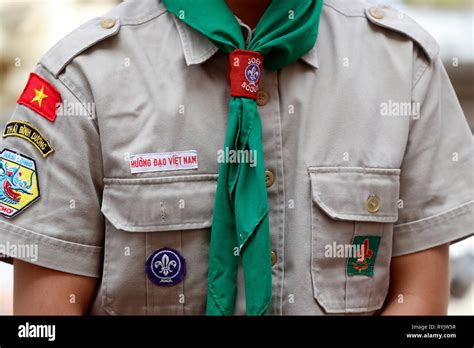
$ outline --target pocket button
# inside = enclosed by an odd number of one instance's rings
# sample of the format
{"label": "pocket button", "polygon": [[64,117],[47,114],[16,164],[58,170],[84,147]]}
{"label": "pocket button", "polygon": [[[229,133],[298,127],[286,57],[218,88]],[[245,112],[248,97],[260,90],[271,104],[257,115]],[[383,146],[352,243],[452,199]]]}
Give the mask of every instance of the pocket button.
{"label": "pocket button", "polygon": [[259,90],[257,93],[257,104],[260,106],[264,106],[268,103],[269,99],[270,98],[268,93],[262,90]]}
{"label": "pocket button", "polygon": [[102,27],[102,28],[106,29],[110,29],[114,27],[116,23],[116,21],[112,18],[105,18],[107,19],[103,19],[100,23]]}
{"label": "pocket button", "polygon": [[269,188],[272,186],[275,180],[275,177],[272,171],[268,170],[266,170],[265,173],[265,177],[266,187]]}
{"label": "pocket button", "polygon": [[380,198],[376,195],[374,194],[370,194],[367,199],[366,204],[367,211],[370,213],[376,213],[380,210],[381,202]]}
{"label": "pocket button", "polygon": [[278,259],[278,257],[276,251],[271,251],[271,258],[272,266],[273,266],[277,263]]}

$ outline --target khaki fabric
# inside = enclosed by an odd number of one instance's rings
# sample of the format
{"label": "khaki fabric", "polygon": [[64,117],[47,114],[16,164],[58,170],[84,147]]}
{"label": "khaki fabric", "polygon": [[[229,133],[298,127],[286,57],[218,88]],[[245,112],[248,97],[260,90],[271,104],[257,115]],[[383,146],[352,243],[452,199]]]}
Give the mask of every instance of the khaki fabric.
{"label": "khaki fabric", "polygon": [[[391,258],[459,240],[473,233],[473,159],[472,136],[441,61],[435,41],[411,19],[390,8],[374,8],[362,1],[325,0],[317,46],[299,61],[280,71],[264,71],[261,79],[261,112],[265,165],[275,179],[268,189],[271,241],[275,264],[273,268],[273,300],[268,313],[272,315],[374,314],[383,306],[389,286]],[[35,71],[55,86],[63,97],[64,112],[52,123],[20,104],[10,119],[28,121],[42,131],[56,151],[44,159],[28,141],[14,137],[3,138],[2,146],[36,159],[42,199],[11,220],[0,217],[0,243],[36,243],[39,248],[38,265],[71,273],[100,278],[100,287],[90,314],[190,315],[204,314],[207,289],[207,257],[218,169],[218,151],[222,148],[227,125],[229,89],[227,78],[228,58],[197,32],[173,19],[158,0],[127,1],[103,17],[92,20],[66,37],[42,58]],[[146,278],[145,261],[152,252],[163,247],[176,249],[186,260],[187,272],[183,281],[172,287],[157,287]],[[328,246],[351,245],[356,237],[380,236],[373,276],[347,276],[348,257],[327,257]],[[129,155],[194,150],[198,156],[198,169],[131,174]],[[237,314],[244,314],[243,282],[239,280]],[[377,196],[376,209],[370,209],[368,199]],[[115,19],[115,23],[104,28],[102,19]]]}

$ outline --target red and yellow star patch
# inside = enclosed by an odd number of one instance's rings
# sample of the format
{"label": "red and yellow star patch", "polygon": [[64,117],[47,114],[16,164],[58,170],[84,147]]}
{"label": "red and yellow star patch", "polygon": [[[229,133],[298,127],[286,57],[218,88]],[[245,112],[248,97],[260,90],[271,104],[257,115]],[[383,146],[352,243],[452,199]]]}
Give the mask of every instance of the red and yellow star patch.
{"label": "red and yellow star patch", "polygon": [[41,115],[53,123],[56,117],[56,111],[61,102],[61,95],[54,86],[40,76],[34,73],[30,73],[29,79],[24,90],[23,91],[17,102],[26,106],[37,113]]}

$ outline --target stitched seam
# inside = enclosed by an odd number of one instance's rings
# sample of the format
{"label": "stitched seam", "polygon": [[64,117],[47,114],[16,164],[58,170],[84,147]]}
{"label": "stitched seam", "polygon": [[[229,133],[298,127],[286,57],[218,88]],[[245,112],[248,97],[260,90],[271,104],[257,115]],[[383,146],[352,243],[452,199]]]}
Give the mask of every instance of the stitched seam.
{"label": "stitched seam", "polygon": [[[90,118],[94,124],[94,128],[99,136],[99,128],[97,118],[95,114],[95,116],[91,114],[85,104],[89,103],[93,104],[93,102],[87,102],[86,99],[73,82],[63,74],[58,77],[58,82],[59,80],[81,104],[83,108],[88,114]],[[68,115],[70,116],[66,116],[66,117],[70,117],[73,115]]]}
{"label": "stitched seam", "polygon": [[[426,227],[437,223],[440,218],[451,219],[458,216],[463,214],[469,211],[470,206],[474,201],[471,201],[464,203],[453,208],[434,215],[413,221],[408,222],[396,225],[394,225],[394,229],[408,229],[411,231],[415,231],[424,230]],[[419,224],[423,226],[413,229],[412,225],[417,225]]]}
{"label": "stitched seam", "polygon": [[126,18],[121,18],[120,21],[122,26],[135,26],[147,23],[153,20],[158,18],[169,11],[165,10],[167,9],[161,8],[161,12],[155,13],[137,18],[136,19]]}
{"label": "stitched seam", "polygon": [[[339,213],[327,205],[318,198],[320,197],[316,197],[312,200],[318,205],[325,211],[331,215],[332,218],[337,217],[345,219],[361,221],[379,221],[394,222],[393,218],[397,219],[397,214],[387,214],[389,213],[383,214],[381,213],[376,216],[358,214],[354,212],[348,213]],[[357,218],[361,218],[361,216],[365,220],[357,220]]]}
{"label": "stitched seam", "polygon": [[[49,50],[46,54],[40,61],[40,63],[46,61],[50,58],[52,64],[55,71],[53,74],[56,77],[62,72],[69,63],[77,57],[97,44],[109,38],[117,35],[120,29],[121,24],[118,18],[116,26],[113,31],[109,31],[104,33],[97,37],[93,40],[87,40],[87,44],[80,49],[76,50],[72,53],[67,55],[66,58],[64,56],[56,57],[52,54],[57,51],[61,51],[63,46],[70,41],[65,39],[69,37],[69,35],[63,39],[54,46],[54,49]],[[70,34],[71,36],[77,33],[78,28]],[[90,21],[91,22],[96,21],[100,19],[100,17]]]}
{"label": "stitched seam", "polygon": [[[52,56],[53,52],[55,52],[57,48],[63,45],[65,40],[66,40],[74,34],[78,30],[93,22],[95,20],[97,20],[97,18],[93,18],[95,19],[92,19],[83,24],[67,35],[61,40],[56,43],[43,57],[41,60],[43,60]],[[56,61],[55,58],[54,61]]]}
{"label": "stitched seam", "polygon": [[218,51],[217,47],[213,46],[214,47],[210,47],[210,49],[201,55],[197,57],[193,57],[192,63],[196,63],[199,61],[204,61],[211,57],[212,56]]}
{"label": "stitched seam", "polygon": [[281,229],[280,245],[281,255],[281,276],[279,279],[280,295],[279,307],[277,312],[279,315],[283,315],[283,301],[285,277],[285,256],[286,252],[285,247],[286,219],[286,199],[284,175],[283,145],[282,124],[282,114],[280,106],[281,99],[280,98],[279,77],[279,72],[274,72],[275,79],[273,80],[275,89],[277,92],[275,98],[277,99],[274,104],[274,112],[278,121],[278,125],[275,121],[275,136],[278,146],[278,151],[276,157],[277,163],[280,167],[281,174],[281,178],[278,182],[278,187],[281,191],[282,200],[280,203],[282,208],[278,209]]}
{"label": "stitched seam", "polygon": [[[145,273],[144,272],[145,290],[146,294],[145,301],[146,301],[145,310],[146,315],[151,315],[154,307],[153,298],[153,294],[151,290],[150,292],[150,283],[147,279],[147,277]],[[148,253],[148,247],[151,243],[150,244],[148,240],[149,236],[150,235],[146,234],[144,240],[145,238],[145,246],[144,248],[145,252],[146,257]]]}
{"label": "stitched seam", "polygon": [[429,60],[433,60],[438,52],[432,50],[428,45],[429,44],[424,44],[426,40],[412,34],[405,28],[400,28],[393,25],[387,24],[383,22],[370,19],[371,23],[381,28],[393,31],[407,38],[418,45],[425,53]]}
{"label": "stitched seam", "polygon": [[158,232],[159,231],[163,228],[168,228],[172,226],[176,228],[177,231],[179,228],[192,227],[190,226],[199,227],[210,227],[210,224],[211,220],[207,219],[203,219],[205,220],[200,220],[192,221],[184,223],[179,223],[159,224],[155,224],[157,223],[151,224],[118,224],[116,225],[122,228],[127,227],[138,227],[136,228],[151,227],[156,228]]}
{"label": "stitched seam", "polygon": [[[175,26],[177,30],[182,43],[183,51],[185,58],[187,62],[188,63],[194,63],[191,56],[190,58],[188,55],[192,56],[192,50],[188,42],[188,39],[186,34],[182,25],[175,16],[173,16],[173,20],[175,24]],[[189,62],[188,61],[189,57]]]}
{"label": "stitched seam", "polygon": [[[369,308],[371,303],[372,297],[373,291],[376,285],[376,279],[377,277],[375,268],[376,264],[376,259],[375,257],[374,261],[374,264],[372,270],[373,273],[371,277],[371,282],[369,290],[369,295],[367,298],[367,302],[365,307]],[[378,250],[382,247],[381,243],[385,243],[385,237],[384,239],[386,224],[382,224],[382,228]],[[380,301],[380,297],[376,297],[374,301]],[[377,253],[376,257],[379,257],[381,256]],[[390,267],[387,268],[390,269]]]}
{"label": "stitched seam", "polygon": [[[185,283],[184,278],[180,283],[181,290],[181,294],[184,296],[184,300],[182,304],[181,305],[181,313],[178,314],[183,315],[185,315],[186,298],[184,284],[185,286]],[[179,240],[180,246],[180,250],[182,254],[184,254],[183,249],[184,251],[183,242],[183,231],[181,230],[179,231],[180,235],[180,242]],[[178,293],[178,297],[179,299],[179,295]]]}
{"label": "stitched seam", "polygon": [[191,40],[188,35],[189,32],[185,26],[181,21],[174,16],[173,17],[174,22],[180,36],[186,60],[187,60],[188,64],[196,64],[206,60],[216,53],[219,50],[212,44],[209,49],[200,55],[196,57],[194,55],[194,51],[192,45],[190,44]]}
{"label": "stitched seam", "polygon": [[427,63],[424,67],[420,69],[421,73],[420,71],[416,76],[415,74],[415,81],[413,82],[412,89],[412,93],[416,87],[418,83],[424,75],[428,69],[428,67],[431,65]]}
{"label": "stitched seam", "polygon": [[[2,230],[25,238],[32,239],[40,243],[47,244],[73,251],[82,253],[87,254],[93,254],[100,253],[103,248],[100,246],[89,245],[72,242],[59,239],[42,234],[23,228],[19,226],[13,225],[6,222],[1,222],[1,224],[6,224],[12,227],[8,229],[0,225],[0,230]],[[19,231],[15,231],[15,229],[23,230],[27,233],[22,233]],[[86,248],[91,250],[83,250]]]}
{"label": "stitched seam", "polygon": [[324,6],[328,7],[342,15],[348,17],[353,17],[366,18],[364,14],[351,14],[345,13],[341,10],[335,7],[334,5],[324,2],[323,5]]}
{"label": "stitched seam", "polygon": [[156,185],[177,183],[188,182],[200,182],[204,181],[215,182],[219,176],[216,174],[211,174],[209,175],[196,175],[176,176],[160,177],[132,179],[128,178],[103,178],[104,184],[113,185]]}
{"label": "stitched seam", "polygon": [[321,174],[330,173],[344,173],[342,174],[351,173],[361,173],[373,175],[392,175],[397,176],[401,173],[400,169],[394,168],[370,167],[308,167],[308,171],[311,173]]}

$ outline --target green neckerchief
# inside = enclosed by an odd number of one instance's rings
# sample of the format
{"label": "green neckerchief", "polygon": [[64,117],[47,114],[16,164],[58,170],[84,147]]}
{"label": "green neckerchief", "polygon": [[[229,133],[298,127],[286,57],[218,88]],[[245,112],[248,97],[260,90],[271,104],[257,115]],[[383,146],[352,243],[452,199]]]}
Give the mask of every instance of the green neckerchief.
{"label": "green neckerchief", "polygon": [[[248,315],[264,315],[272,298],[272,267],[271,263],[267,192],[265,181],[261,123],[255,99],[243,97],[231,97],[228,125],[224,149],[237,150],[252,150],[256,155],[256,165],[252,166],[248,163],[221,163],[220,167],[214,208],[208,268],[208,286],[207,315],[230,315],[234,314],[237,276],[240,259],[239,254],[235,252],[237,246],[242,258],[245,283],[246,311]],[[278,70],[296,61],[313,47],[316,41],[323,0],[273,0],[260,20],[250,41],[247,46],[238,21],[224,0],[163,0],[168,10],[178,18],[205,36],[220,50],[229,54],[238,49],[260,52],[264,59],[264,67],[270,70]]]}

